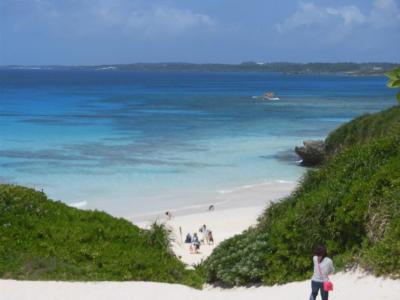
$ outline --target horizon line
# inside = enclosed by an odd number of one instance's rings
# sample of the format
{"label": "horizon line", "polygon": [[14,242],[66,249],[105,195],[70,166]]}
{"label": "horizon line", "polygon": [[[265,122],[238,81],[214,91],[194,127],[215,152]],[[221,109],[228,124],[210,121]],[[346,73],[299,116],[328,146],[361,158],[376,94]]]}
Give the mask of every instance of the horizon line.
{"label": "horizon line", "polygon": [[174,65],[172,64],[191,65],[218,65],[237,66],[241,65],[252,64],[262,66],[262,65],[281,64],[295,64],[299,65],[316,64],[354,64],[358,65],[365,64],[400,64],[400,62],[378,61],[366,61],[362,62],[346,61],[337,61],[333,62],[323,61],[296,62],[290,61],[272,61],[268,62],[260,61],[243,61],[239,63],[210,62],[200,63],[196,62],[168,61],[161,61],[157,62],[138,62],[116,63],[109,63],[87,64],[0,64],[0,67],[31,67],[40,66],[63,67],[80,67],[103,66],[108,66],[113,65],[117,66],[126,65],[150,65],[167,64]]}

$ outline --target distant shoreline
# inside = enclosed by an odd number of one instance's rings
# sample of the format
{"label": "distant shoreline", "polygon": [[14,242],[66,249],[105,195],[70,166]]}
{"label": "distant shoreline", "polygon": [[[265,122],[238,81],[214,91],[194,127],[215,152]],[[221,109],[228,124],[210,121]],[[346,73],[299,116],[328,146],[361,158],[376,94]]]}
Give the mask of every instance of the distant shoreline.
{"label": "distant shoreline", "polygon": [[79,65],[6,65],[0,66],[0,70],[72,70],[105,71],[126,71],[149,72],[221,72],[243,72],[278,73],[290,75],[331,75],[354,76],[383,76],[385,72],[391,70],[400,65],[399,63],[378,62],[362,63],[353,63],[349,62],[341,63],[293,63],[283,62],[275,63],[253,62],[246,62],[239,64],[231,64],[209,63],[204,64],[188,63],[142,63],[120,64]]}

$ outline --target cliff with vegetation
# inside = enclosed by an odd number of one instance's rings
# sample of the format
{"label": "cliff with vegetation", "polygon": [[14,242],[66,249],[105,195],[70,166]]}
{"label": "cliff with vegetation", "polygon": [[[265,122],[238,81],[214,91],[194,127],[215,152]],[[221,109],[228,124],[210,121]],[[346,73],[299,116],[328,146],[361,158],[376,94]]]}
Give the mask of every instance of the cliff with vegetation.
{"label": "cliff with vegetation", "polygon": [[289,197],[271,205],[259,219],[258,225],[220,244],[202,266],[208,282],[230,285],[243,285],[261,283],[270,285],[305,279],[311,276],[312,264],[311,257],[312,251],[317,244],[325,243],[339,270],[351,266],[358,265],[377,275],[387,275],[400,278],[400,180],[400,109],[395,107],[386,111],[358,118],[331,133],[326,141],[329,156],[318,170],[308,171],[295,191]]}
{"label": "cliff with vegetation", "polygon": [[184,264],[170,251],[168,233],[161,225],[154,225],[151,230],[143,230],[124,219],[117,219],[103,212],[79,210],[48,199],[45,194],[31,189],[12,185],[0,185],[0,277],[27,280],[44,280],[115,281],[135,280],[180,283],[200,288],[202,282],[200,278],[194,271],[186,270]]}

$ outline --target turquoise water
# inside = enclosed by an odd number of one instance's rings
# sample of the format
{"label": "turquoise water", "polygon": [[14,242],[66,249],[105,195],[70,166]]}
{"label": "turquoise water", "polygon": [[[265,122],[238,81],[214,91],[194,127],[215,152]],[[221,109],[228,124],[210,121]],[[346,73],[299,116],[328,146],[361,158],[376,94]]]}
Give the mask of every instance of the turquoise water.
{"label": "turquoise water", "polygon": [[[136,214],[213,202],[221,192],[243,186],[269,182],[296,181],[305,171],[295,163],[297,158],[289,151],[305,139],[322,138],[332,129],[360,114],[380,110],[395,104],[394,91],[386,89],[384,77],[360,77],[292,75],[257,73],[154,73],[48,70],[0,70],[0,181],[16,183],[42,189],[51,197],[86,208],[102,209],[117,215]],[[264,101],[251,97],[272,90],[280,97],[281,101]]]}

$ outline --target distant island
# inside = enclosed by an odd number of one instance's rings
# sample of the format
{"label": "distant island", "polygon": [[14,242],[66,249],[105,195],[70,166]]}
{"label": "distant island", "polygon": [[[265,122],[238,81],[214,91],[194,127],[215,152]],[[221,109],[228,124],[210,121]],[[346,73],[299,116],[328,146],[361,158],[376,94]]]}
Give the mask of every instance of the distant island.
{"label": "distant island", "polygon": [[0,66],[0,69],[46,69],[69,70],[87,70],[110,71],[127,71],[150,72],[277,72],[287,74],[336,74],[354,76],[378,76],[382,75],[386,72],[400,66],[398,63],[354,63],[350,62],[330,63],[301,63],[279,62],[269,63],[248,61],[238,64],[227,64],[209,63],[203,64],[174,62],[158,63],[142,63],[120,64],[110,64],[86,66],[39,65],[14,65]]}

